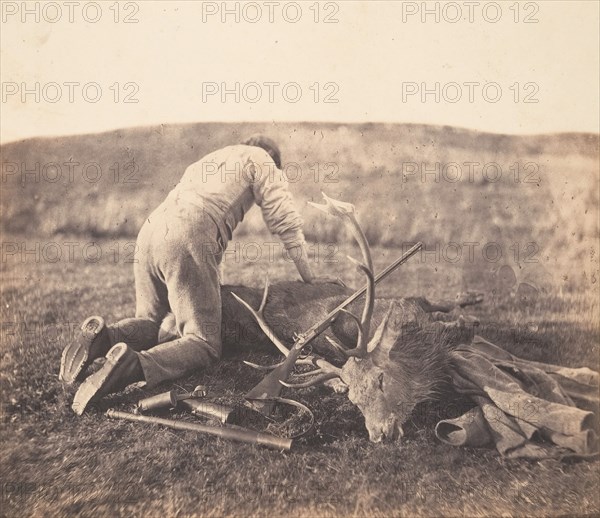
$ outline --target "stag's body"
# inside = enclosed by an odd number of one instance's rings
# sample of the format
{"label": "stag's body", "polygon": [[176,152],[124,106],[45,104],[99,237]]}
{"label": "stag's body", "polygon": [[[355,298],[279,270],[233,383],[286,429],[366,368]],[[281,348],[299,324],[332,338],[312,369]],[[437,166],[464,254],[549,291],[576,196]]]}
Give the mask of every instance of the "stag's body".
{"label": "stag's body", "polygon": [[[270,285],[268,298],[264,311],[265,320],[269,326],[281,340],[287,343],[293,342],[296,334],[306,331],[314,322],[322,320],[329,312],[340,304],[353,293],[352,289],[335,284],[324,284],[314,285],[293,281],[285,281]],[[235,300],[232,294],[234,293],[254,307],[259,307],[262,295],[262,289],[236,285],[226,285],[221,287],[222,307],[222,338],[225,348],[234,349],[255,345],[272,345],[267,336],[261,331],[252,315]],[[446,305],[435,304],[423,297],[409,297],[405,298],[376,298],[372,320],[372,328],[379,326],[393,301],[403,305],[406,322],[417,321],[422,324],[432,323],[433,316],[437,317],[451,309]],[[357,329],[351,318],[344,314],[340,314],[326,334],[349,346],[357,340]],[[312,343],[317,352],[330,354],[332,349],[324,338],[319,337]],[[458,327],[454,342],[469,339],[464,329]],[[350,312],[359,312],[363,302],[360,298],[349,307]]]}

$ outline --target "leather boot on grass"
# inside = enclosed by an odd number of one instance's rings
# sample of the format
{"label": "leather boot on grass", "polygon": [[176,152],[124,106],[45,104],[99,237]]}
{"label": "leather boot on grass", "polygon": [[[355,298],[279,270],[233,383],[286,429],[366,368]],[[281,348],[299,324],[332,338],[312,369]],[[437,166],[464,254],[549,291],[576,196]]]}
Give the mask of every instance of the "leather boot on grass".
{"label": "leather boot on grass", "polygon": [[82,383],[74,397],[72,408],[76,414],[81,415],[92,401],[96,401],[109,394],[120,391],[129,385],[144,380],[144,376],[138,354],[124,343],[119,343],[112,347],[106,356],[106,362],[102,368],[90,376]]}
{"label": "leather boot on grass", "polygon": [[102,357],[107,354],[110,348],[110,342],[104,319],[98,316],[91,316],[84,321],[80,329],[80,333],[73,342],[66,346],[62,354],[59,377],[59,380],[69,384],[82,380],[85,376],[85,371],[95,359]]}

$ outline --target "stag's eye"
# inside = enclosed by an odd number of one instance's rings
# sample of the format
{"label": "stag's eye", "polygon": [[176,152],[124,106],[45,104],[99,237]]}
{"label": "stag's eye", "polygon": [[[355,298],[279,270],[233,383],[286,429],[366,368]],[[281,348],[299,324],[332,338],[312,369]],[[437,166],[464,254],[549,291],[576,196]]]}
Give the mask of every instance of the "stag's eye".
{"label": "stag's eye", "polygon": [[380,373],[378,377],[379,388],[383,393],[383,386],[384,376],[384,372]]}

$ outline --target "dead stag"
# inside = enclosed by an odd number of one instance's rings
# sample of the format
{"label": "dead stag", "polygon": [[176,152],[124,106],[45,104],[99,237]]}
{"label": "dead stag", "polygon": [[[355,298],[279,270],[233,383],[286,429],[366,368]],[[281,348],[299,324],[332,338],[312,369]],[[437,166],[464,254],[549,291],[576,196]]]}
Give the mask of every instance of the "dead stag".
{"label": "dead stag", "polygon": [[[270,287],[267,280],[258,311],[234,292],[232,296],[247,308],[263,331],[285,357],[247,397],[251,399],[268,399],[276,391],[276,383],[293,388],[303,388],[317,385],[333,379],[341,379],[348,387],[348,397],[362,411],[371,441],[376,442],[386,439],[397,439],[403,436],[402,426],[417,404],[430,398],[445,380],[449,359],[450,346],[472,337],[472,328],[463,321],[456,323],[434,322],[417,302],[405,299],[391,301],[376,330],[369,340],[375,304],[375,287],[372,257],[366,238],[355,217],[353,205],[333,200],[325,196],[325,205],[314,205],[319,209],[346,220],[361,250],[363,262],[352,260],[367,279],[367,289],[361,317],[350,311],[342,310],[347,320],[341,324],[338,318],[331,329],[338,340],[328,337],[329,344],[346,360],[340,368],[326,359],[310,355],[302,358],[302,350],[309,340],[297,335],[293,348],[288,348],[272,329],[264,314]],[[314,370],[295,375],[296,383],[287,382],[296,365],[312,365]],[[355,333],[347,332],[348,319],[354,324]],[[356,338],[350,347],[347,338],[352,335]],[[250,364],[257,368],[265,368]]]}

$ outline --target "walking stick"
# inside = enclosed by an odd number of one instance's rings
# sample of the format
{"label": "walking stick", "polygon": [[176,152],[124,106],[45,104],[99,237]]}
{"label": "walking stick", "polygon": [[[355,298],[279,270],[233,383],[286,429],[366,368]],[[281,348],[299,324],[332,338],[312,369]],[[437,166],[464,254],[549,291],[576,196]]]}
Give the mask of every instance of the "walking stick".
{"label": "walking stick", "polygon": [[290,451],[292,444],[292,439],[278,437],[270,434],[253,431],[244,428],[222,427],[217,427],[194,423],[128,413],[111,409],[106,412],[106,417],[117,419],[121,419],[149,424],[156,424],[175,429],[197,432],[220,437],[224,439],[248,443],[255,445],[260,445],[279,450]]}

